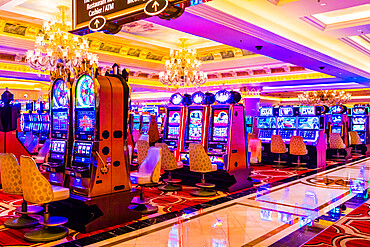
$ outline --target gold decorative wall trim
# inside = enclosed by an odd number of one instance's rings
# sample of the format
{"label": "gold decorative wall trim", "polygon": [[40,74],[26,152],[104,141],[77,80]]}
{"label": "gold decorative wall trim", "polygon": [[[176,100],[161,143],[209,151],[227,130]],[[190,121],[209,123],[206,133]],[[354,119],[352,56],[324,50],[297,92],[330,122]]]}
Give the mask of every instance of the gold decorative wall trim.
{"label": "gold decorative wall trim", "polygon": [[41,71],[35,70],[30,67],[27,65],[16,64],[4,63],[0,62],[0,72],[1,70],[6,71],[10,71],[14,72],[27,73],[37,74],[44,75],[49,75],[49,72],[47,71]]}

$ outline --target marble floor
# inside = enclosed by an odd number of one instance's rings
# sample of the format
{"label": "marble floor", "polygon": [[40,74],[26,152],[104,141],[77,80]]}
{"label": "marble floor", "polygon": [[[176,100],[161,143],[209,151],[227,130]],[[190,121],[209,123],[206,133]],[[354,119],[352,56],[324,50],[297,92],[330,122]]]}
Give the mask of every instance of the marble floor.
{"label": "marble floor", "polygon": [[256,246],[269,246],[278,243],[281,239],[286,239],[285,244],[292,242],[289,246],[298,246],[306,242],[287,238],[296,232],[311,226],[322,216],[336,209],[344,203],[363,193],[369,186],[369,180],[370,160],[365,160],[355,162],[271,188],[267,185],[260,186],[256,193],[230,201],[202,210],[188,214],[125,234],[96,243],[89,246],[100,246],[104,247],[113,246],[139,247],[144,246],[189,247],[197,246],[201,247]]}

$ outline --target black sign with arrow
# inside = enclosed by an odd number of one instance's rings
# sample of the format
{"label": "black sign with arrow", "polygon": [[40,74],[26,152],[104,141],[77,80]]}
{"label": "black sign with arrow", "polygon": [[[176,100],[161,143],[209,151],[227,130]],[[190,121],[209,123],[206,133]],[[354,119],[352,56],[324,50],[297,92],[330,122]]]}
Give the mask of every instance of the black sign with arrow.
{"label": "black sign with arrow", "polygon": [[152,16],[157,15],[163,12],[168,6],[168,0],[151,0],[147,2],[144,9],[145,14]]}
{"label": "black sign with arrow", "polygon": [[95,16],[94,18],[90,20],[89,25],[89,29],[94,32],[97,31],[99,31],[103,29],[106,23],[106,20],[104,16]]}

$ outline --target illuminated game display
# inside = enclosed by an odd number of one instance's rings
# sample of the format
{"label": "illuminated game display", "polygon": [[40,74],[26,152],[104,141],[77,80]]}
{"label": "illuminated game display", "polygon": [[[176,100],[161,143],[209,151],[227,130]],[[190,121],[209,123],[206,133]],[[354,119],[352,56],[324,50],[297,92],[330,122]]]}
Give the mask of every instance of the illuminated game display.
{"label": "illuminated game display", "polygon": [[131,116],[131,127],[132,125],[131,129],[134,130],[138,130],[138,131],[140,130],[141,116],[140,114],[136,113],[132,113]]}
{"label": "illuminated game display", "polygon": [[167,109],[165,125],[164,126],[163,138],[163,142],[167,144],[170,150],[174,152],[175,156],[175,157],[179,158],[180,144],[183,145],[183,141],[180,141],[180,136],[184,136],[185,121],[184,116],[187,109],[185,107],[179,106],[169,106]]}
{"label": "illuminated game display", "polygon": [[274,111],[273,107],[261,107],[259,110],[259,116],[257,120],[257,126],[259,130],[258,134],[258,138],[260,139],[262,143],[270,143],[271,139],[271,136],[276,134],[276,126],[277,128],[276,122],[276,118],[274,115]]}
{"label": "illuminated game display", "polygon": [[219,141],[226,142],[228,138],[228,133],[229,121],[228,110],[216,110],[214,111],[213,120],[213,124],[212,141]]}
{"label": "illuminated game display", "polygon": [[290,141],[290,137],[294,135],[296,135],[297,123],[297,119],[294,115],[294,108],[292,107],[280,107],[279,110],[279,115],[277,118],[277,130],[278,128],[277,134],[282,136],[283,140],[286,142]]}
{"label": "illuminated game display", "polygon": [[65,181],[64,173],[67,162],[69,162],[69,147],[71,147],[71,139],[69,134],[70,110],[70,90],[67,86],[66,82],[62,79],[56,79],[52,86],[51,95],[51,107],[50,111],[51,117],[51,125],[50,129],[51,135],[51,147],[49,153],[49,158],[46,164],[43,164],[44,169],[46,170],[49,181],[53,184],[63,186]]}
{"label": "illuminated game display", "polygon": [[143,114],[142,117],[142,122],[141,133],[147,134],[146,133],[148,132],[150,123],[151,115],[147,114]]}
{"label": "illuminated game display", "polygon": [[318,139],[319,135],[320,123],[320,116],[316,113],[320,114],[320,111],[316,112],[316,107],[314,106],[301,106],[299,109],[298,125],[297,127],[298,131],[298,135],[302,136],[305,142],[315,143]]}
{"label": "illuminated game display", "polygon": [[49,113],[45,113],[41,114],[41,124],[40,137],[40,141],[44,141],[49,138],[50,128],[50,118]]}
{"label": "illuminated game display", "polygon": [[368,108],[363,106],[355,106],[352,108],[351,125],[351,131],[357,131],[363,143],[366,144],[370,143],[369,136],[369,115],[368,117],[369,112]]}
{"label": "illuminated game display", "polygon": [[330,133],[339,133],[345,141],[347,138],[347,128],[346,123],[348,122],[347,111],[347,107],[343,105],[335,105],[330,108],[331,117],[330,120],[331,120]]}

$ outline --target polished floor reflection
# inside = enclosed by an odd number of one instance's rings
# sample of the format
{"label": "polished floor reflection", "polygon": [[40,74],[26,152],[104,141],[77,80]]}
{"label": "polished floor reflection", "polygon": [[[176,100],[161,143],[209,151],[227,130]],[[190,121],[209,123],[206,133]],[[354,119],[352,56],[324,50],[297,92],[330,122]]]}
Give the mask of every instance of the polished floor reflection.
{"label": "polished floor reflection", "polygon": [[113,238],[95,244],[95,246],[130,246],[134,247],[145,246],[185,247],[200,246],[214,247],[239,246],[264,246],[277,245],[281,240],[285,239],[284,243],[280,245],[299,246],[309,239],[288,238],[300,230],[300,235],[305,234],[305,229],[315,224],[321,224],[322,229],[329,225],[334,223],[329,216],[334,212],[344,215],[339,206],[357,197],[362,197],[365,201],[368,194],[363,192],[369,187],[369,175],[370,161],[365,160],[332,169],[272,188],[268,185],[263,185],[259,187],[256,193],[200,211],[190,214],[185,214],[180,217]]}

